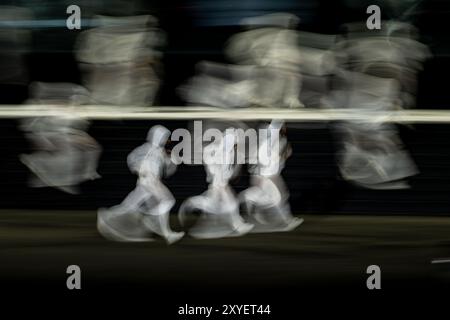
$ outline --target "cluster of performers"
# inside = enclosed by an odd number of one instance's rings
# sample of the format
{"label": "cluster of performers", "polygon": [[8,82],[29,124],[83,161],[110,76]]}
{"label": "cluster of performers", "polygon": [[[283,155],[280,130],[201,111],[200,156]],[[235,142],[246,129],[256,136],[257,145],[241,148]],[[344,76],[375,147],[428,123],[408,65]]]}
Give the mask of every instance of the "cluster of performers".
{"label": "cluster of performers", "polygon": [[[301,224],[303,220],[292,216],[288,201],[288,192],[280,174],[290,153],[286,138],[281,133],[280,144],[272,143],[271,138],[259,142],[258,151],[267,148],[272,148],[269,161],[261,161],[251,166],[251,186],[237,196],[230,186],[230,180],[238,174],[240,166],[235,161],[235,147],[238,142],[237,135],[227,130],[223,135],[203,148],[203,160],[207,176],[208,188],[203,194],[186,199],[180,206],[179,217],[182,225],[186,224],[188,212],[200,211],[201,215],[195,224],[189,230],[189,236],[201,239],[240,236],[250,232],[279,232],[292,230]],[[138,175],[136,187],[120,204],[108,209],[100,209],[98,215],[98,231],[109,239],[119,241],[152,241],[155,234],[162,237],[170,244],[182,238],[185,233],[172,231],[169,222],[170,212],[175,203],[174,197],[162,181],[163,177],[175,173],[176,167],[165,147],[170,136],[170,131],[162,126],[158,125],[151,128],[148,134],[147,142],[130,153],[127,160],[130,170]],[[282,123],[273,121],[269,125],[270,129],[282,131]],[[244,218],[240,213],[240,203],[246,208]]]}
{"label": "cluster of performers", "polygon": [[[300,108],[339,108],[367,116],[367,121],[348,120],[329,125],[339,144],[336,159],[343,179],[360,187],[372,189],[409,189],[407,179],[419,171],[403,145],[395,125],[386,120],[392,111],[414,106],[417,74],[429,53],[427,48],[416,40],[418,32],[411,24],[398,21],[383,21],[381,30],[368,30],[365,23],[352,23],[344,26],[340,35],[314,34],[297,30],[299,19],[291,14],[279,13],[244,19],[242,23],[243,30],[230,38],[225,47],[225,55],[230,63],[204,62],[198,63],[197,74],[177,89],[188,105],[207,106],[232,110],[243,107]],[[82,84],[37,82],[30,86],[30,105],[57,105],[69,110],[84,105],[153,106],[160,85],[161,47],[165,40],[154,16],[121,17],[97,16],[94,28],[81,32],[77,40],[75,54],[82,76]],[[292,217],[287,200],[288,192],[280,175],[285,160],[280,160],[277,165],[257,164],[250,167],[251,187],[236,197],[228,182],[239,172],[239,167],[228,164],[205,164],[209,186],[204,194],[187,199],[181,206],[179,215],[182,223],[189,212],[197,210],[204,213],[189,233],[195,238],[208,238],[239,235],[251,232],[287,231],[298,226],[302,221]],[[148,241],[156,233],[172,243],[183,237],[183,233],[171,231],[168,214],[176,201],[161,180],[163,176],[172,174],[176,167],[164,148],[169,135],[167,129],[159,126],[150,129],[148,142],[131,153],[128,159],[129,166],[139,177],[136,188],[119,206],[99,211],[98,226],[101,233],[114,240],[133,241]],[[40,117],[24,120],[21,125],[36,152],[21,156],[21,160],[34,174],[30,183],[32,187],[51,186],[76,195],[80,183],[100,177],[96,170],[101,147],[86,131],[88,121],[66,115],[62,117]],[[224,134],[222,138],[203,148],[203,160],[214,157],[218,149],[228,146],[226,156],[232,159],[237,136]],[[286,159],[290,152],[285,136],[280,143],[280,159]],[[27,38],[17,35],[8,40],[23,49]],[[268,126],[283,131],[283,123],[271,122]],[[239,211],[241,203],[247,215],[244,220]],[[265,148],[263,140],[257,148]]]}

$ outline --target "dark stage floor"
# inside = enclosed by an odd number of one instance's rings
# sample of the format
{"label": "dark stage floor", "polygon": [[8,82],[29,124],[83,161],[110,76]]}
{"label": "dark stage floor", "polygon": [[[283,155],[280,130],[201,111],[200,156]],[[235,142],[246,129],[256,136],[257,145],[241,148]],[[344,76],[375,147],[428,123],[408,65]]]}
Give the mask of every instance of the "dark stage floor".
{"label": "dark stage floor", "polygon": [[28,281],[40,286],[54,285],[56,290],[65,290],[66,268],[70,264],[80,265],[82,272],[82,290],[93,291],[121,287],[154,288],[172,288],[181,292],[197,291],[206,288],[216,290],[238,288],[243,291],[287,287],[327,288],[350,287],[366,291],[366,267],[373,264],[381,267],[383,290],[423,286],[430,288],[450,283],[450,263],[431,263],[434,259],[450,258],[450,217],[334,216],[304,216],[306,222],[291,233],[250,234],[243,237],[212,240],[198,240],[187,238],[169,247],[161,240],[150,243],[115,243],[103,239],[96,230],[96,214],[92,211],[16,211],[2,210],[0,214],[0,276],[3,283],[25,285]]}
{"label": "dark stage floor", "polygon": [[[180,318],[177,312],[181,306],[212,306],[221,311],[224,304],[270,304],[272,315],[245,316],[246,319],[286,319],[307,309],[317,315],[353,312],[359,318],[357,305],[376,309],[382,316],[385,309],[396,308],[400,316],[413,311],[412,306],[424,305],[424,298],[434,296],[444,299],[448,296],[450,285],[450,263],[431,263],[437,259],[450,259],[450,217],[362,216],[303,216],[306,222],[293,232],[273,234],[251,234],[243,237],[214,240],[198,240],[186,238],[169,247],[161,240],[150,243],[115,243],[103,239],[96,230],[96,215],[94,211],[39,211],[1,210],[0,215],[0,288],[13,301],[22,303],[25,298],[44,310],[52,310],[57,300],[70,308],[88,303],[102,313],[115,313],[117,304],[125,314],[143,311],[138,305],[144,303],[152,315],[163,315],[156,319]],[[66,267],[74,264],[81,267],[81,290],[68,290],[66,286]],[[366,267],[375,264],[381,268],[381,290],[368,290]],[[193,316],[180,319],[205,319],[205,316]],[[236,318],[219,314],[212,318]],[[33,309],[18,309],[14,312],[20,310],[34,313]]]}

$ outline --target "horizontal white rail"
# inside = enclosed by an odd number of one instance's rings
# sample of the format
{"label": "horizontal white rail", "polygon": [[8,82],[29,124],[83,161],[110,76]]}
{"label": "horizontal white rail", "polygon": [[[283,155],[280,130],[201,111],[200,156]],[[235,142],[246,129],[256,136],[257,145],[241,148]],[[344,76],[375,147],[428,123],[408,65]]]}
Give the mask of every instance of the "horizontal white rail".
{"label": "horizontal white rail", "polygon": [[384,111],[370,111],[358,109],[287,109],[265,108],[246,108],[226,109],[207,107],[143,107],[91,106],[26,105],[0,105],[0,118],[18,118],[52,116],[60,116],[79,117],[87,119],[110,120],[119,119],[128,120],[155,120],[159,119],[174,120],[190,120],[213,119],[236,120],[262,120],[281,119],[289,122],[316,121],[337,121],[341,120],[364,121],[370,122],[375,121],[405,123],[445,123],[450,122],[450,110],[401,110],[388,112]]}

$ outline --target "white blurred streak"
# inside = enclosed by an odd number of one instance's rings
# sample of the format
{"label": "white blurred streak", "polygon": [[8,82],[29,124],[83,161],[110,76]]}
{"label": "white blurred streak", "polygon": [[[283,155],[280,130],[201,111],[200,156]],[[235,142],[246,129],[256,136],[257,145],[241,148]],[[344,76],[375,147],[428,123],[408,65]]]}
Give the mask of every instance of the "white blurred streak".
{"label": "white blurred streak", "polygon": [[[85,131],[89,125],[88,121],[78,117],[68,115],[62,116],[29,118],[21,121],[21,128],[32,145],[36,152],[21,155],[20,159],[34,174],[30,181],[30,187],[54,187],[66,192],[74,194],[78,193],[78,185],[83,182],[95,179],[100,177],[96,170],[101,152],[101,146]],[[31,85],[29,103],[38,104],[59,104],[66,108],[89,102],[89,94],[86,89],[78,85],[69,83],[45,83],[39,82]]]}
{"label": "white blurred streak", "polygon": [[27,104],[37,104],[43,105],[48,104],[77,106],[90,104],[90,94],[88,90],[82,86],[72,83],[56,83],[36,82],[32,82],[29,88],[30,98],[27,102]]}
{"label": "white blurred streak", "polygon": [[321,107],[321,100],[328,94],[329,86],[329,76],[335,73],[336,65],[334,47],[336,40],[336,35],[327,35],[300,31],[298,34],[298,41],[299,47],[302,57],[300,68],[302,76],[302,87],[300,93],[300,99],[308,108],[316,108]]}
{"label": "white blurred streak", "polygon": [[77,45],[77,58],[85,75],[84,80],[85,86],[91,91],[92,99],[97,104],[148,106],[153,104],[160,83],[156,71],[161,54],[156,48],[164,43],[164,38],[159,29],[150,26],[156,24],[156,19],[151,16],[122,17],[118,18],[98,16],[96,20],[100,26],[83,32],[79,37]]}
{"label": "white blurred streak", "polygon": [[248,107],[251,103],[251,94],[256,90],[256,84],[252,79],[254,76],[255,71],[253,67],[243,67],[231,65],[227,65],[211,62],[204,61],[197,66],[200,75],[193,77],[186,85],[181,87],[179,91],[183,98],[192,104],[197,104],[209,106],[228,108],[239,107]]}

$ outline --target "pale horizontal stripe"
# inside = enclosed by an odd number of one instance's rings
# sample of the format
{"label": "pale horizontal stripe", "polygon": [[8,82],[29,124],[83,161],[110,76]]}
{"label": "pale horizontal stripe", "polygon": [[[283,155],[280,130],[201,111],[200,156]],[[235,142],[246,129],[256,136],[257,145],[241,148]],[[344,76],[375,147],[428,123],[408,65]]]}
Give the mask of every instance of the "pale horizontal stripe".
{"label": "pale horizontal stripe", "polygon": [[311,121],[334,121],[343,120],[408,123],[445,123],[450,122],[450,110],[403,110],[386,112],[374,111],[366,111],[347,109],[286,109],[264,108],[246,108],[226,109],[207,107],[143,107],[91,106],[76,106],[72,107],[51,105],[52,106],[32,105],[2,105],[0,109],[0,118],[16,118],[50,116],[70,116],[91,119],[107,120],[122,119],[126,120],[162,119],[172,120],[181,119],[193,120],[202,119],[254,120],[262,120],[281,119],[292,122]]}
{"label": "pale horizontal stripe", "polygon": [[431,261],[432,264],[439,264],[446,263],[450,263],[450,258],[446,259],[436,259]]}

